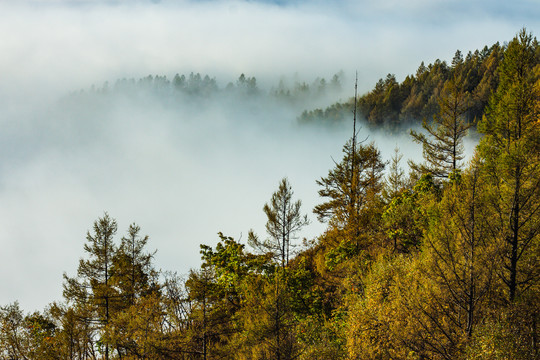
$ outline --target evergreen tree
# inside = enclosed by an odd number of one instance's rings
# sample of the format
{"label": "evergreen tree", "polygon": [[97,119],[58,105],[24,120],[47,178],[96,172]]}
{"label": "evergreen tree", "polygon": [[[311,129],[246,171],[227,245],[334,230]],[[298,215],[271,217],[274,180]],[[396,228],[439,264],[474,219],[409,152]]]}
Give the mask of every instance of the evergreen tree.
{"label": "evergreen tree", "polygon": [[343,149],[344,155],[342,161],[336,164],[335,168],[329,171],[328,176],[317,180],[317,184],[323,188],[318,191],[320,196],[329,200],[316,206],[313,211],[321,222],[329,221],[331,227],[348,233],[348,238],[355,242],[359,241],[358,237],[362,226],[369,222],[370,206],[376,203],[375,199],[383,189],[383,172],[385,165],[380,156],[380,152],[373,143],[368,145],[358,144],[353,148],[355,140],[351,140],[345,144]]}
{"label": "evergreen tree", "polygon": [[464,157],[463,140],[472,124],[465,121],[465,115],[469,108],[469,93],[464,91],[461,77],[454,77],[444,86],[442,94],[439,99],[439,106],[440,110],[438,114],[433,117],[434,123],[430,125],[425,119],[422,125],[427,134],[419,133],[413,130],[410,133],[415,142],[422,144],[425,163],[420,165],[410,161],[409,164],[412,169],[420,173],[431,173],[434,177],[447,178],[451,173],[460,169],[460,162]]}
{"label": "evergreen tree", "polygon": [[388,173],[386,179],[384,189],[384,196],[386,201],[390,200],[396,196],[403,191],[406,187],[406,182],[404,170],[401,168],[400,163],[403,157],[403,156],[398,147],[394,148],[394,154],[391,159]]}
{"label": "evergreen tree", "polygon": [[115,302],[118,298],[117,293],[113,286],[113,261],[116,249],[113,239],[117,231],[117,222],[106,214],[94,222],[93,233],[87,232],[87,241],[83,248],[88,255],[88,259],[80,259],[76,277],[71,278],[64,274],[64,296],[68,302],[73,303],[86,310],[83,312],[88,316],[87,320],[97,329],[101,338],[98,342],[103,343],[105,360],[109,358],[109,343],[101,341],[105,336],[106,328],[110,320]]}
{"label": "evergreen tree", "polygon": [[128,234],[121,239],[120,245],[115,253],[113,261],[114,285],[118,289],[126,307],[135,304],[135,300],[145,296],[154,291],[158,291],[157,277],[157,273],[152,264],[152,260],[155,253],[145,253],[145,247],[149,238],[147,235],[143,237],[139,236],[140,228],[137,224],[131,224],[128,230]]}
{"label": "evergreen tree", "polygon": [[263,210],[267,216],[266,231],[271,237],[262,242],[251,230],[249,234],[249,240],[252,246],[265,252],[271,252],[275,258],[277,263],[284,267],[288,265],[290,256],[291,240],[295,240],[295,235],[309,222],[307,215],[301,216],[301,200],[292,201],[293,192],[287,178],[283,178],[280,183],[277,191],[273,193],[270,204],[265,204]]}
{"label": "evergreen tree", "polygon": [[504,265],[501,269],[500,276],[507,288],[507,299],[512,303],[519,294],[537,283],[540,272],[538,253],[540,238],[540,146],[538,140],[540,136],[539,108],[540,96],[537,49],[539,44],[524,28],[508,45],[500,69],[500,84],[490,103],[488,111],[478,126],[485,135],[480,144],[480,151],[483,158],[492,194],[492,208],[498,220],[493,222],[493,236],[499,243]]}
{"label": "evergreen tree", "polygon": [[[127,331],[138,331],[135,326],[140,323],[136,321],[126,322],[129,318],[127,314],[131,314],[137,310],[145,311],[148,303],[145,298],[152,297],[153,302],[159,302],[159,293],[158,274],[152,263],[154,253],[146,253],[145,247],[148,241],[148,236],[140,237],[140,226],[131,223],[128,230],[128,234],[122,238],[120,244],[113,257],[112,277],[111,282],[117,294],[115,299],[114,316],[111,317],[107,339],[116,349],[119,355],[136,353],[143,345],[136,342]],[[156,306],[156,311],[162,306]],[[148,315],[158,316],[158,313]]]}

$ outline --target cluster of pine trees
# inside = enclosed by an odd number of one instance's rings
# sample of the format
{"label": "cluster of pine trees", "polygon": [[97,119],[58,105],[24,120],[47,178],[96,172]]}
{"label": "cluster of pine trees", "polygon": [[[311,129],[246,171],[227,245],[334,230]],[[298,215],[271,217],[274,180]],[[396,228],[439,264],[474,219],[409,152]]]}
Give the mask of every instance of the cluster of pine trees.
{"label": "cluster of pine trees", "polygon": [[284,78],[280,80],[277,86],[273,86],[268,92],[264,91],[258,86],[256,77],[247,76],[242,73],[235,82],[228,82],[226,86],[220,88],[215,77],[192,72],[188,75],[176,74],[171,80],[164,75],[149,75],[137,80],[133,78],[129,79],[124,78],[116,80],[112,85],[106,82],[100,87],[92,86],[88,91],[82,90],[77,93],[73,93],[71,97],[79,97],[83,95],[108,94],[139,95],[147,97],[149,93],[163,98],[170,97],[187,96],[191,101],[210,99],[219,95],[236,96],[264,97],[286,103],[297,103],[302,104],[309,100],[326,97],[341,90],[342,73],[334,74],[328,82],[324,77],[315,79],[310,83],[296,79],[291,83]]}
{"label": "cluster of pine trees", "polygon": [[[422,62],[414,75],[408,75],[401,84],[397,82],[395,75],[389,73],[385,79],[380,79],[372,90],[358,100],[359,111],[363,118],[371,125],[393,127],[416,122],[420,119],[430,119],[438,113],[440,108],[439,100],[450,87],[458,86],[464,97],[462,101],[468,104],[464,116],[470,122],[481,118],[492,94],[496,91],[499,83],[498,67],[504,55],[505,47],[497,43],[490,47],[484,47],[481,51],[469,52],[464,58],[461,51],[457,50],[450,65],[438,59],[434,63],[427,66]],[[343,103],[339,102],[325,109],[306,110],[299,117],[300,123],[339,123],[350,117],[350,111],[354,98]]]}
{"label": "cluster of pine trees", "polygon": [[507,45],[497,50],[496,87],[491,94],[477,127],[483,136],[470,163],[463,165],[461,144],[468,125],[463,99],[470,90],[455,71],[437,97],[438,110],[423,134],[413,133],[413,137],[424,146],[424,163],[412,165],[408,176],[401,170],[399,150],[387,165],[375,145],[357,141],[356,132],[343,148],[343,158],[319,181],[322,202],[313,209],[319,220],[328,223],[325,233],[300,247],[294,241],[308,221],[286,178],[262,209],[267,217],[266,236],[249,232],[250,247],[220,233],[216,247],[201,245],[202,265],[184,278],[171,274],[158,274],[152,264],[152,253],[145,250],[148,238],[141,235],[138,225],[131,225],[119,244],[115,239],[118,224],[106,214],[96,221],[88,236],[76,276],[64,278],[64,302],[51,304],[46,311],[25,314],[16,303],[0,308],[0,357],[7,359],[406,359],[509,359],[522,360],[539,359],[540,275],[540,52],[536,39],[523,30]]}

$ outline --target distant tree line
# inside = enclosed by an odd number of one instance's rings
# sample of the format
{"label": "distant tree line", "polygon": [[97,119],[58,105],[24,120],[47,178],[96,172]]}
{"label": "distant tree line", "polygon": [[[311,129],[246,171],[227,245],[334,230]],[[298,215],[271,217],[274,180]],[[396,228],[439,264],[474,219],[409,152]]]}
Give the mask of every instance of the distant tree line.
{"label": "distant tree line", "polygon": [[164,97],[178,95],[186,95],[192,98],[203,99],[208,99],[218,95],[263,96],[289,103],[303,103],[307,100],[330,95],[340,91],[343,74],[338,72],[328,81],[324,78],[316,78],[310,83],[296,79],[292,81],[282,78],[277,85],[272,87],[267,91],[260,88],[255,77],[251,77],[242,73],[236,81],[227,83],[225,87],[220,87],[215,77],[192,72],[188,75],[176,74],[171,80],[164,75],[151,75],[138,79],[119,79],[112,85],[106,82],[100,87],[93,86],[88,90],[83,90],[71,96],[80,96],[86,94],[136,94],[141,92],[154,94],[159,97]]}

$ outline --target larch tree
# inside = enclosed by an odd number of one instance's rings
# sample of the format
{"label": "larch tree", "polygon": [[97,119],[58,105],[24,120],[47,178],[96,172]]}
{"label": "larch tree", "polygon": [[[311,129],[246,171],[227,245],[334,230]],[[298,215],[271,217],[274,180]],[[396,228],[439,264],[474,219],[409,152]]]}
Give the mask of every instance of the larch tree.
{"label": "larch tree", "polygon": [[140,227],[135,224],[131,224],[128,230],[128,234],[121,239],[120,245],[115,253],[113,266],[114,270],[114,282],[119,291],[125,306],[135,305],[135,300],[158,290],[157,277],[157,272],[153,267],[152,261],[154,253],[147,253],[145,247],[148,241],[149,237],[140,235]]}
{"label": "larch tree", "polygon": [[422,126],[426,133],[418,132],[412,129],[410,133],[416,143],[422,144],[425,163],[419,164],[409,160],[409,166],[414,170],[422,174],[429,173],[438,178],[446,178],[453,172],[460,169],[464,154],[463,140],[472,124],[466,121],[465,116],[470,106],[470,94],[464,90],[461,77],[456,75],[445,84],[438,102],[440,110],[433,118],[433,123],[429,123],[424,119]]}
{"label": "larch tree", "polygon": [[[127,235],[122,237],[120,245],[114,254],[112,268],[113,275],[111,282],[116,292],[114,304],[114,314],[111,318],[107,339],[116,349],[119,356],[135,353],[140,346],[130,336],[129,331],[135,331],[135,325],[141,325],[134,321],[126,325],[125,319],[129,319],[129,314],[135,314],[137,310],[146,311],[144,304],[148,304],[145,298],[152,298],[156,301],[159,300],[158,272],[154,268],[152,262],[155,251],[151,253],[146,252],[146,247],[149,237],[140,235],[140,227],[134,223],[129,226]],[[157,311],[160,306],[155,306]]]}
{"label": "larch tree", "polygon": [[267,218],[266,229],[267,233],[270,237],[262,242],[251,230],[249,234],[249,240],[252,246],[264,252],[271,252],[276,260],[283,268],[287,266],[289,261],[291,248],[291,240],[294,240],[297,233],[305,226],[310,223],[306,215],[301,215],[301,200],[293,201],[292,198],[294,193],[291,186],[286,178],[282,178],[277,191],[273,193],[270,203],[266,203],[263,208]]}
{"label": "larch tree", "polygon": [[215,332],[217,329],[217,322],[214,315],[217,311],[216,303],[219,301],[219,289],[216,283],[215,272],[212,267],[208,266],[196,271],[191,271],[185,285],[189,290],[189,297],[193,305],[191,315],[193,321],[191,329],[192,331],[190,345],[194,352],[200,355],[203,360],[209,359],[209,355],[213,353],[212,345]]}
{"label": "larch tree", "polygon": [[417,333],[411,347],[414,351],[425,346],[425,351],[433,357],[450,360],[462,357],[478,325],[482,323],[489,310],[487,305],[495,276],[496,264],[493,260],[496,255],[496,249],[491,242],[490,224],[491,220],[488,209],[487,194],[487,186],[481,174],[481,167],[476,163],[447,186],[441,200],[432,211],[437,220],[426,230],[419,268],[419,282],[422,295],[414,300],[404,300],[405,307],[410,310],[415,327],[423,330]]}
{"label": "larch tree", "polygon": [[353,241],[357,243],[362,224],[366,221],[365,217],[369,212],[369,206],[374,204],[374,198],[379,195],[383,187],[383,173],[385,165],[381,158],[380,152],[373,143],[366,145],[360,144],[354,139],[345,144],[343,149],[344,155],[342,161],[329,171],[328,176],[317,180],[317,184],[322,187],[319,191],[319,195],[328,200],[314,207],[313,211],[321,222],[328,221],[331,227],[346,232]]}
{"label": "larch tree", "polygon": [[383,172],[386,164],[382,161],[380,152],[373,143],[365,144],[357,139],[357,82],[356,80],[353,114],[353,130],[352,137],[345,144],[342,151],[344,155],[340,163],[335,162],[335,167],[329,171],[328,176],[316,181],[318,185],[322,187],[318,192],[321,197],[328,199],[324,202],[316,206],[313,210],[320,222],[329,222],[329,230],[324,236],[324,243],[332,249],[327,255],[326,263],[329,268],[333,268],[345,258],[355,254],[364,249],[373,242],[380,227],[380,211],[382,207],[382,201],[380,194],[384,187]]}
{"label": "larch tree", "polygon": [[94,357],[93,334],[90,324],[85,320],[89,318],[76,306],[70,306],[63,304],[54,303],[49,307],[48,312],[53,319],[57,327],[55,335],[55,347],[57,352],[61,358],[72,359],[85,359]]}
{"label": "larch tree", "polygon": [[273,193],[270,203],[264,205],[263,210],[267,217],[266,229],[269,236],[266,240],[262,241],[250,230],[248,241],[252,246],[262,252],[271,254],[277,266],[271,277],[263,280],[265,291],[271,291],[266,297],[271,301],[266,301],[262,309],[270,316],[260,323],[262,338],[270,336],[270,342],[262,348],[272,354],[274,359],[281,360],[293,359],[294,350],[291,328],[294,321],[290,308],[290,300],[288,292],[288,267],[290,254],[291,242],[302,228],[309,223],[307,215],[301,215],[301,200],[293,201],[293,192],[287,178],[282,178],[277,191]]}
{"label": "larch tree", "polygon": [[386,177],[385,185],[383,191],[385,200],[389,201],[399,194],[407,187],[407,183],[404,170],[401,168],[400,163],[403,157],[403,155],[397,146],[394,150],[394,154],[391,159],[390,162],[387,176]]}
{"label": "larch tree", "polygon": [[[87,241],[83,247],[88,256],[88,259],[80,259],[76,277],[69,277],[64,273],[64,296],[68,301],[76,304],[80,307],[85,309],[84,313],[88,316],[88,321],[97,328],[99,337],[104,338],[106,328],[110,320],[114,303],[118,299],[116,291],[113,286],[113,261],[116,249],[114,242],[114,237],[117,231],[117,222],[106,214],[94,222],[93,231],[87,233]],[[103,352],[105,359],[109,359],[109,345],[105,340]]]}
{"label": "larch tree", "polygon": [[540,77],[537,41],[523,29],[508,45],[499,71],[500,83],[497,91],[491,99],[487,112],[479,125],[480,131],[485,134],[479,147],[492,191],[491,205],[497,220],[493,222],[493,236],[499,243],[503,264],[500,270],[500,276],[507,289],[507,301],[514,302],[520,293],[538,284],[540,273],[538,253],[540,238],[540,138],[539,104],[540,100]]}
{"label": "larch tree", "polygon": [[17,302],[4,306],[0,307],[0,357],[7,359],[28,359],[30,346],[27,332],[28,332],[24,319],[24,315]]}

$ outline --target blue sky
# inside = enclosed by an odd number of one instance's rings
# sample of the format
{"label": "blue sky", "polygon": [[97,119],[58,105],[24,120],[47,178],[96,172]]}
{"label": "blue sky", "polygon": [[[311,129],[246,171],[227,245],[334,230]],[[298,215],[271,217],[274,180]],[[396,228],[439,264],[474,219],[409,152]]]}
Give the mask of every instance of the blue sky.
{"label": "blue sky", "polygon": [[[62,272],[75,273],[87,230],[104,210],[117,219],[123,232],[135,220],[150,237],[149,247],[158,249],[157,267],[182,273],[199,264],[198,243],[215,243],[218,230],[237,238],[252,228],[264,234],[264,216],[261,209],[283,176],[288,176],[298,197],[303,200],[306,214],[317,202],[315,181],[332,166],[331,156],[338,157],[346,134],[316,134],[315,140],[293,132],[288,136],[229,128],[220,108],[206,110],[196,118],[201,122],[222,120],[228,137],[206,153],[200,153],[195,141],[205,130],[190,126],[182,130],[194,132],[172,136],[171,127],[177,115],[151,104],[150,111],[137,113],[118,104],[108,113],[111,120],[97,135],[84,126],[66,127],[52,115],[58,100],[70,92],[126,77],[139,78],[153,73],[173,77],[175,73],[199,72],[213,76],[223,85],[243,74],[256,77],[261,87],[275,85],[281,77],[310,80],[331,76],[340,70],[345,74],[344,89],[353,89],[353,75],[358,71],[360,92],[370,90],[379,78],[393,72],[399,80],[415,72],[421,61],[432,62],[438,58],[449,62],[458,48],[464,53],[510,39],[524,26],[536,36],[540,33],[540,7],[537,1],[452,1],[448,0],[322,1],[204,1],[170,0],[154,1],[0,0],[0,130],[14,136],[0,143],[0,246],[4,255],[0,266],[0,305],[19,300],[25,310],[42,309],[48,302],[61,299]],[[372,136],[387,146],[385,154],[406,137],[388,139],[380,134]],[[205,163],[216,157],[222,161],[210,165],[225,174],[221,182],[213,181],[215,175]],[[302,236],[313,236],[323,229],[310,214],[313,224]],[[213,188],[210,197],[194,196],[205,191],[201,186]],[[261,144],[250,142],[249,135],[262,136]],[[157,125],[149,129],[146,123],[155,116]],[[290,163],[282,160],[292,153]],[[171,171],[171,164],[181,164]]]}

